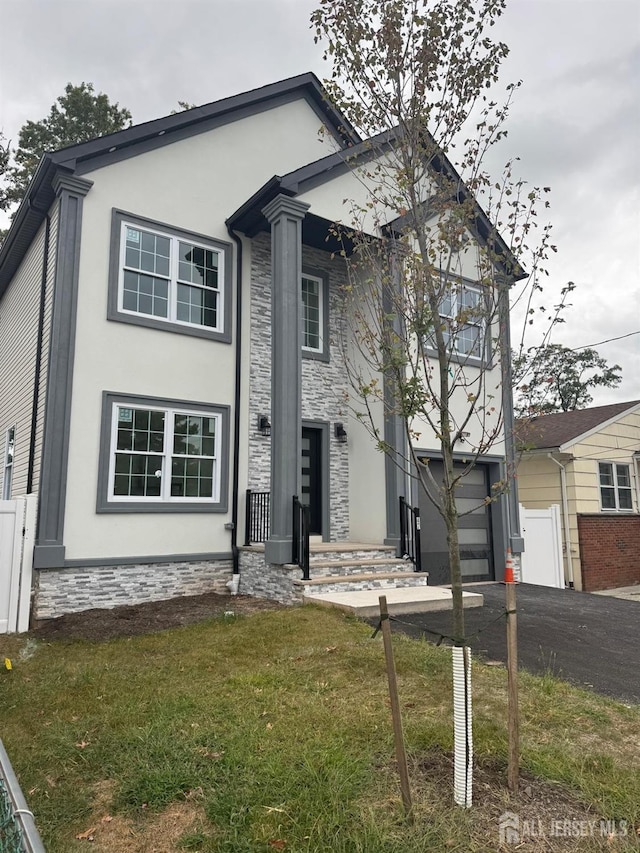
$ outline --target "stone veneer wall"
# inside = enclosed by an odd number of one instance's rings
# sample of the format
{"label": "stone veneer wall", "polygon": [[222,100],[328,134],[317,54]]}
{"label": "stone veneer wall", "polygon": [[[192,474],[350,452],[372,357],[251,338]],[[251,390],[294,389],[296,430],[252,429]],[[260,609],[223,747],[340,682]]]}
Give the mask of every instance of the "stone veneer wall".
{"label": "stone veneer wall", "polygon": [[301,575],[300,568],[295,565],[272,565],[265,562],[263,549],[240,548],[240,582],[239,593],[260,598],[266,598],[286,604],[297,604],[302,602],[302,591],[294,589],[294,581],[299,579]]}
{"label": "stone veneer wall", "polygon": [[[337,442],[334,433],[334,422],[347,420],[345,397],[348,392],[348,382],[342,354],[342,344],[345,333],[345,322],[342,307],[342,292],[347,281],[344,260],[331,257],[329,253],[303,246],[303,267],[324,272],[329,277],[329,362],[302,357],[302,419],[329,422],[330,470],[330,541],[349,540],[349,497],[348,444]],[[268,492],[270,484],[270,440],[257,432],[258,417],[262,414],[270,416],[271,402],[271,246],[270,235],[260,235],[252,241],[251,291],[249,455],[248,488]]]}
{"label": "stone veneer wall", "polygon": [[227,594],[226,583],[232,576],[232,560],[180,562],[106,566],[39,571],[37,575],[33,613],[33,619],[45,619],[94,608],[111,608],[119,605],[136,604],[210,592]]}

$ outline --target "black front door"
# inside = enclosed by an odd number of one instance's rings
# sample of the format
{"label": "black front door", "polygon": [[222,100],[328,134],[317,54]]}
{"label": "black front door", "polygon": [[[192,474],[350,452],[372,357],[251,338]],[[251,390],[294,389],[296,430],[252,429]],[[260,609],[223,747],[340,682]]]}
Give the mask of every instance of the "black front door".
{"label": "black front door", "polygon": [[322,535],[322,431],[318,429],[302,427],[302,459],[301,482],[301,502],[310,506],[310,535]]}
{"label": "black front door", "polygon": [[[482,503],[489,493],[487,466],[477,464],[465,475],[456,494],[456,502],[459,513],[468,513],[459,518],[458,530],[462,578],[463,582],[487,580],[493,579],[494,575],[491,533],[491,505]],[[429,573],[429,585],[450,584],[450,576],[445,524],[439,513],[421,489],[420,499],[422,568]],[[442,483],[444,465],[438,460],[430,460],[429,467],[437,483]],[[455,468],[459,470],[464,466],[456,463]]]}

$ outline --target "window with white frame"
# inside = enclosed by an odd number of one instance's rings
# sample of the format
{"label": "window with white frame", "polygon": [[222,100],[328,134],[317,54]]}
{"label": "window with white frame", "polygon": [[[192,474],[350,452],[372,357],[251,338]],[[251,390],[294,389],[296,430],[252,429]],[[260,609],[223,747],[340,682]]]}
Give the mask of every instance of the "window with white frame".
{"label": "window with white frame", "polygon": [[5,439],[5,456],[3,476],[3,487],[2,492],[3,500],[9,500],[11,497],[15,443],[15,426],[7,431]]}
{"label": "window with white frame", "polygon": [[302,346],[305,351],[320,353],[324,351],[323,339],[324,333],[324,295],[323,291],[324,283],[321,277],[307,274],[303,274],[301,283],[302,303]]}
{"label": "window with white frame", "polygon": [[600,499],[602,510],[607,511],[633,511],[631,471],[629,465],[607,462],[598,463],[599,475]]}
{"label": "window with white frame", "polygon": [[440,320],[443,327],[443,333],[446,345],[451,352],[466,358],[482,358],[484,346],[485,313],[481,288],[473,286],[466,282],[451,282],[447,287],[440,305]]}
{"label": "window with white frame", "polygon": [[133,397],[105,392],[103,396],[103,414],[98,485],[98,512],[224,512],[227,508],[228,454],[229,444],[229,407],[164,400],[148,397]]}
{"label": "window with white frame", "polygon": [[114,210],[112,261],[110,270],[108,319],[116,320],[225,341],[230,340],[229,294],[225,292],[229,284],[229,244]]}

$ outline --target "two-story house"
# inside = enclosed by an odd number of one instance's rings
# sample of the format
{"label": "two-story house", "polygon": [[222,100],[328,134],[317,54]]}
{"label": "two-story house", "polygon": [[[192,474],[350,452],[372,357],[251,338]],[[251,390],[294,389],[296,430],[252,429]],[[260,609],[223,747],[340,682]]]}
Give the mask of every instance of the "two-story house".
{"label": "two-story house", "polygon": [[[350,391],[343,360],[348,341],[341,297],[346,279],[345,260],[333,252],[329,226],[344,216],[343,200],[359,191],[350,164],[366,147],[310,73],[44,155],[0,252],[0,434],[2,498],[38,494],[38,516],[34,559],[35,617],[222,589],[235,577],[242,591],[290,600],[296,597],[284,568],[292,561],[293,495],[309,506],[310,533],[318,542],[333,543],[334,561],[394,566],[399,537],[399,497],[422,499],[372,443],[346,403]],[[469,579],[500,577],[506,540],[505,499],[488,504],[465,525]],[[422,536],[426,570],[443,583],[440,522],[428,513]],[[479,462],[468,488],[482,496],[501,472],[502,447]],[[436,435],[424,429],[419,451],[438,466]],[[398,425],[381,410],[381,427],[391,443],[404,441]]]}

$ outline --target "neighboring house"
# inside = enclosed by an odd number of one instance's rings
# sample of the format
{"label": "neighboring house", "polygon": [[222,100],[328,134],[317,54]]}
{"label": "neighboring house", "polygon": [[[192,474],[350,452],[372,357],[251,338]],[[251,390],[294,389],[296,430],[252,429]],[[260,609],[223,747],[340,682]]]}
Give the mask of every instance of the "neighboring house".
{"label": "neighboring house", "polygon": [[516,429],[523,451],[518,467],[519,498],[524,507],[542,510],[556,503],[561,507],[566,584],[588,591],[612,588],[640,583],[640,400],[569,412],[545,415],[517,423]]}
{"label": "neighboring house", "polygon": [[[314,74],[306,74],[43,156],[0,253],[0,439],[3,443],[2,497],[38,494],[38,523],[34,553],[36,617],[225,588],[233,573],[241,572],[241,591],[289,599],[297,595],[283,566],[292,560],[292,498],[299,494],[311,507],[311,533],[324,542],[347,542],[367,543],[380,560],[399,547],[399,502],[407,483],[377,450],[345,403],[349,388],[343,358],[347,335],[341,303],[347,270],[328,229],[344,215],[343,200],[363,189],[345,161],[369,150],[329,101]],[[466,521],[467,578],[499,577],[504,561],[506,525],[503,499]],[[480,461],[469,482],[470,497],[483,496],[502,473],[502,446]],[[442,582],[443,547],[435,519],[431,536],[423,529],[427,567]],[[243,547],[248,490],[252,492],[249,539],[265,540],[266,506],[270,507],[270,531],[264,550]],[[380,418],[387,441],[399,447],[403,439],[393,418]],[[425,430],[420,454],[437,464],[437,438]]]}

